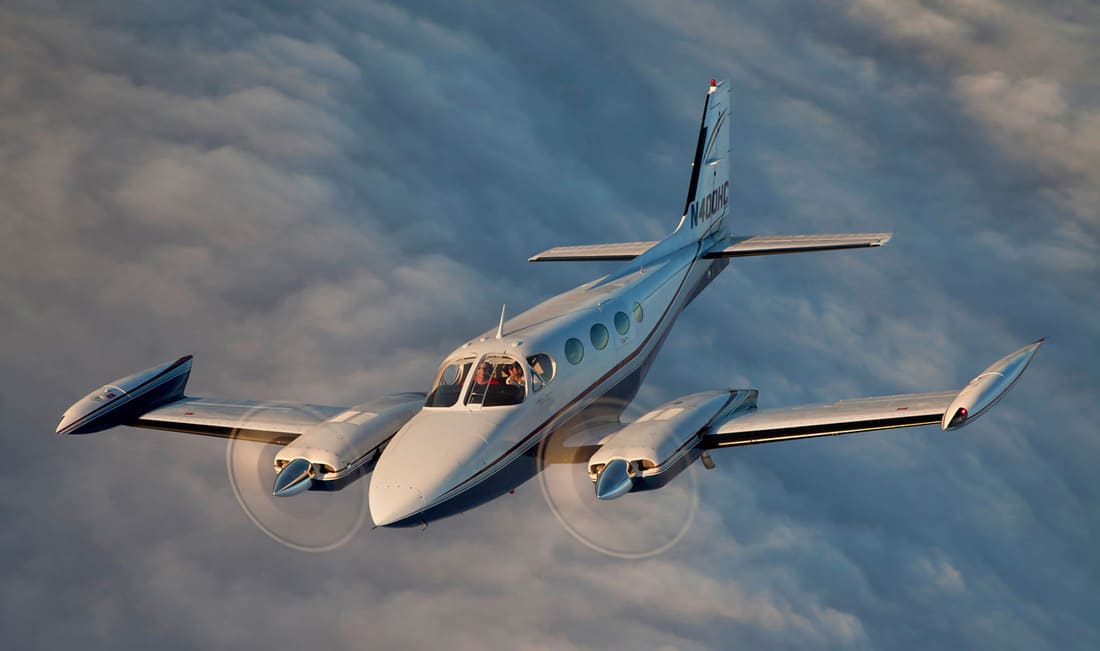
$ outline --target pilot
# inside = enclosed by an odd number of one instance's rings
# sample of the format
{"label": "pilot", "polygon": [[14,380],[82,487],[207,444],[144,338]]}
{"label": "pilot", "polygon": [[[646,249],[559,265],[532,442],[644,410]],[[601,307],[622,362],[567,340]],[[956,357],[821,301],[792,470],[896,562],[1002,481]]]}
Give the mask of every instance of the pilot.
{"label": "pilot", "polygon": [[500,381],[493,376],[493,365],[484,361],[478,364],[473,376],[473,383],[470,390],[470,396],[467,402],[479,403],[483,400],[489,385],[499,385]]}
{"label": "pilot", "polygon": [[507,368],[508,374],[506,384],[522,386],[525,384],[525,380],[522,368],[518,362],[514,362]]}

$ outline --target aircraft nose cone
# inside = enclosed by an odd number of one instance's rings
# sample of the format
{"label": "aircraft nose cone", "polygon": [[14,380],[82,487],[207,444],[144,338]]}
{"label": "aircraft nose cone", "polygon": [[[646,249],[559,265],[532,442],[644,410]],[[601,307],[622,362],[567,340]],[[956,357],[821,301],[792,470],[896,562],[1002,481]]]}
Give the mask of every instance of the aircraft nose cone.
{"label": "aircraft nose cone", "polygon": [[406,482],[393,483],[372,481],[369,492],[368,499],[369,507],[372,518],[376,526],[385,526],[405,519],[423,510],[425,506],[423,493],[410,483]]}
{"label": "aircraft nose cone", "polygon": [[622,459],[612,459],[601,471],[596,482],[596,497],[601,500],[609,500],[617,498],[629,492],[632,487],[632,481],[628,473],[628,463]]}
{"label": "aircraft nose cone", "polygon": [[276,476],[272,494],[278,497],[288,497],[303,492],[311,486],[313,470],[312,465],[307,459],[297,458],[288,463]]}
{"label": "aircraft nose cone", "polygon": [[372,518],[376,526],[403,526],[422,522],[426,513],[462,492],[458,487],[486,465],[488,435],[499,423],[501,416],[488,409],[475,413],[425,409],[416,414],[391,440],[379,458],[370,478],[368,501]]}

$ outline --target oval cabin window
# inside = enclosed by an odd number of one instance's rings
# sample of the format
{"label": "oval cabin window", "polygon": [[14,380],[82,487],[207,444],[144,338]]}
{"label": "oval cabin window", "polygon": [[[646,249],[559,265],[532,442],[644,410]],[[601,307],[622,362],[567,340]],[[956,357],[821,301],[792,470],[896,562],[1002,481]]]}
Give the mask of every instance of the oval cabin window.
{"label": "oval cabin window", "polygon": [[564,352],[567,360],[570,364],[577,365],[582,361],[584,353],[583,344],[579,339],[571,338],[565,342]]}
{"label": "oval cabin window", "polygon": [[630,328],[630,319],[625,313],[620,311],[614,315],[614,325],[617,332],[621,335],[626,335]]}
{"label": "oval cabin window", "polygon": [[590,334],[590,338],[593,345],[596,349],[602,350],[607,346],[609,339],[609,331],[603,324],[597,323],[591,327]]}
{"label": "oval cabin window", "polygon": [[553,380],[555,371],[555,365],[551,357],[545,353],[539,353],[527,358],[532,378],[531,387],[533,391],[539,391],[544,385],[549,383]]}

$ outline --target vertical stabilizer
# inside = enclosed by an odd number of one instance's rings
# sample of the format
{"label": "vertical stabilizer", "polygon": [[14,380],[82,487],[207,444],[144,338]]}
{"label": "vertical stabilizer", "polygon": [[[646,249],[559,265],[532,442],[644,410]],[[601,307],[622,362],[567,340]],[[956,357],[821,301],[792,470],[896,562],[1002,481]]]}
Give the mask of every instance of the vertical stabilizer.
{"label": "vertical stabilizer", "polygon": [[729,207],[729,163],[730,145],[728,124],[729,120],[730,96],[728,82],[711,80],[704,107],[684,210],[676,236],[686,239],[699,240],[713,233],[726,232]]}

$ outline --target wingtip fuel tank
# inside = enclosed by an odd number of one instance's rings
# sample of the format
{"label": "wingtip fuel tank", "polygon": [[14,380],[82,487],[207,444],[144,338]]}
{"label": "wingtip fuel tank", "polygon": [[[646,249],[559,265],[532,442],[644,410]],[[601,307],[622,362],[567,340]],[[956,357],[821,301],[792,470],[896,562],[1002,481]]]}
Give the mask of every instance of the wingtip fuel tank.
{"label": "wingtip fuel tank", "polygon": [[944,413],[941,423],[942,430],[958,429],[971,422],[999,401],[1021,376],[1040,345],[1046,340],[1040,339],[1015,351],[995,362],[967,384],[952,401]]}
{"label": "wingtip fuel tank", "polygon": [[56,430],[60,434],[83,434],[101,431],[127,422],[152,409],[182,397],[191,370],[192,356],[186,355],[173,362],[167,362],[113,381],[97,389],[75,403],[66,410]]}

